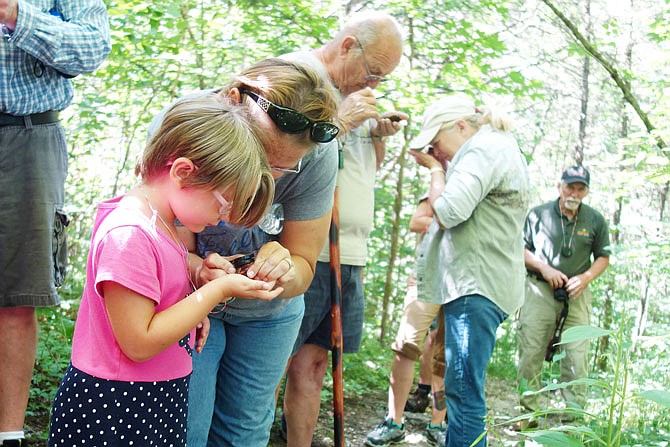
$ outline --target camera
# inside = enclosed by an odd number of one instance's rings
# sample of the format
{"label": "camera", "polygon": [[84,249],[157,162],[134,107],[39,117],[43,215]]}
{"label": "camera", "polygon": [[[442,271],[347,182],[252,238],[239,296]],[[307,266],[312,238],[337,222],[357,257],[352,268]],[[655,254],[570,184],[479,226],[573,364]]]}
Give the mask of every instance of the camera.
{"label": "camera", "polygon": [[567,302],[569,299],[569,295],[567,289],[563,286],[558,288],[554,289],[554,297],[557,301],[562,302]]}

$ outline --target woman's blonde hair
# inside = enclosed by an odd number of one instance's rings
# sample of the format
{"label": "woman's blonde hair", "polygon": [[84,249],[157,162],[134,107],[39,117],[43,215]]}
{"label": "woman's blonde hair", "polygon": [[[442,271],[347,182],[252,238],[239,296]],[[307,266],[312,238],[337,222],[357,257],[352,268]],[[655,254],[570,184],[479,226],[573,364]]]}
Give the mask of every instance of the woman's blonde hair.
{"label": "woman's blonde hair", "polygon": [[190,159],[197,168],[185,181],[186,186],[204,188],[209,190],[226,189],[233,192],[230,214],[230,222],[237,225],[252,226],[259,222],[271,204],[274,196],[274,182],[264,149],[257,137],[257,129],[250,117],[248,109],[214,93],[183,99],[175,103],[167,112],[159,128],[148,142],[137,170],[145,180],[164,173],[175,159],[182,157]]}
{"label": "woman's blonde hair", "polygon": [[[268,58],[257,63],[233,77],[232,81],[224,88],[228,91],[232,88],[248,88],[269,100],[277,105],[293,109],[301,113],[313,121],[331,121],[335,118],[339,104],[338,98],[333,87],[328,80],[322,79],[315,70],[304,64],[277,58]],[[292,136],[297,144],[305,146],[310,146],[314,144],[309,138],[309,130]]]}
{"label": "woman's blonde hair", "polygon": [[[482,126],[487,124],[498,131],[507,132],[511,131],[514,127],[513,119],[510,116],[495,109],[492,109],[485,106],[477,106],[475,113],[463,116],[459,119],[465,120],[471,127],[478,129]],[[442,129],[453,127],[455,121],[453,121],[443,124]]]}

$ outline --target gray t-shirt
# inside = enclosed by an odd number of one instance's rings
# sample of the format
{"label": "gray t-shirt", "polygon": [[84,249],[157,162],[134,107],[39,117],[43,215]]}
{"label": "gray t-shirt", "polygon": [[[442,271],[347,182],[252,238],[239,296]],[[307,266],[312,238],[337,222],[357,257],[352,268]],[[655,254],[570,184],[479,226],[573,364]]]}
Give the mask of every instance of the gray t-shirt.
{"label": "gray t-shirt", "polygon": [[[283,211],[284,221],[302,221],[320,218],[332,209],[337,170],[337,147],[332,144],[317,144],[315,149],[309,152],[303,159],[300,174],[286,174],[276,181],[274,204],[280,204]],[[259,250],[263,244],[272,240],[279,240],[281,233],[274,235],[267,234],[258,225],[248,229],[221,222],[216,226],[206,227],[204,231],[196,235],[197,253],[203,257],[210,253],[216,252],[223,256],[229,256],[237,254],[245,254]],[[288,305],[289,300],[280,298],[272,301],[241,299],[237,299],[227,305],[226,312],[233,315],[248,317],[262,317],[276,313]],[[164,109],[152,122],[149,128],[150,135],[157,129],[167,109]],[[212,90],[195,93],[196,94],[208,94]],[[214,313],[213,317],[222,316]],[[273,206],[275,213],[278,207]]]}

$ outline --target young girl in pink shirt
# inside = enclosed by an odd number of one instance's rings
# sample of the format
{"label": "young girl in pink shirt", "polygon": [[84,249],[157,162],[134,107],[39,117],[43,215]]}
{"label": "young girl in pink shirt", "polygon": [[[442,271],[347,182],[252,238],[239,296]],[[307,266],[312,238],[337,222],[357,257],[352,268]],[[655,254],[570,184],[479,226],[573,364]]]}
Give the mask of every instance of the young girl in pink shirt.
{"label": "young girl in pink shirt", "polygon": [[258,298],[272,300],[283,291],[273,283],[255,280],[231,271],[198,288],[192,279],[198,276],[194,268],[189,268],[188,255],[183,243],[177,236],[175,221],[195,233],[222,220],[249,227],[260,220],[272,202],[274,183],[264,150],[254,135],[255,127],[249,119],[246,107],[233,104],[220,95],[213,95],[182,100],[169,109],[160,128],[149,142],[137,170],[142,179],[139,185],[123,195],[100,203],[96,215],[87,265],[87,276],[74,333],[71,363],[57,392],[53,406],[48,445],[52,447],[69,446],[184,446],[186,438],[187,398],[192,351],[201,352],[207,338],[209,326],[207,315],[216,306],[236,298]]}

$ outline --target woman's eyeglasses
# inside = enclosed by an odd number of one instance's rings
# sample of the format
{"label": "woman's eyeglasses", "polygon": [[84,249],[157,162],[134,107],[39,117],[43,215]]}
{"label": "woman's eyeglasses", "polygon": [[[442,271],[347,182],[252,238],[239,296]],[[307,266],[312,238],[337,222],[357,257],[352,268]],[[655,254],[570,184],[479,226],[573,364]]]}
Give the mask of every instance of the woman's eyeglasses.
{"label": "woman's eyeglasses", "polygon": [[315,142],[320,143],[326,143],[332,141],[339,134],[339,129],[335,124],[323,121],[315,122],[311,120],[301,113],[293,109],[280,106],[273,103],[261,96],[243,87],[240,92],[247,95],[258,104],[260,108],[266,112],[280,130],[287,133],[294,134],[298,134],[308,129],[310,130],[310,139]]}
{"label": "woman's eyeglasses", "polygon": [[270,166],[272,170],[282,173],[288,173],[295,174],[300,173],[301,169],[302,162],[302,158],[301,158],[296,166],[292,168],[285,168],[273,166],[272,165]]}

